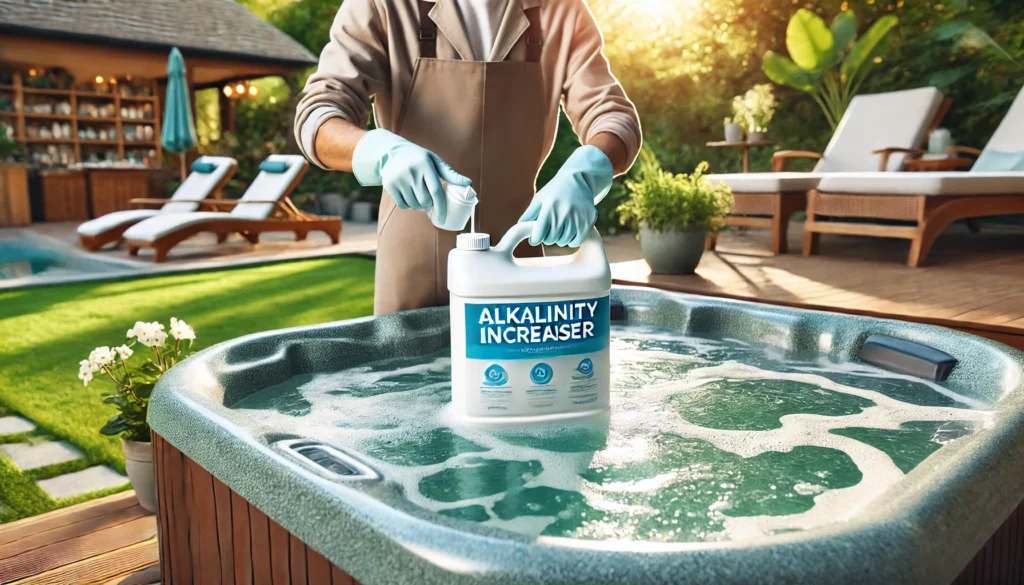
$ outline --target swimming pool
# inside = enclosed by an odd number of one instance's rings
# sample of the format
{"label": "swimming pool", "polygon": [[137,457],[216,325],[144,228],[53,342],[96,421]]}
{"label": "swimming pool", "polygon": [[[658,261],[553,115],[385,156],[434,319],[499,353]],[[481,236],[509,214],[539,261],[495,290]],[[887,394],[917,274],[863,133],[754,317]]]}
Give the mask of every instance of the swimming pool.
{"label": "swimming pool", "polygon": [[57,241],[26,232],[12,237],[0,238],[0,283],[7,281],[51,281],[71,277],[118,272],[135,269],[131,262],[118,262],[95,259]]}

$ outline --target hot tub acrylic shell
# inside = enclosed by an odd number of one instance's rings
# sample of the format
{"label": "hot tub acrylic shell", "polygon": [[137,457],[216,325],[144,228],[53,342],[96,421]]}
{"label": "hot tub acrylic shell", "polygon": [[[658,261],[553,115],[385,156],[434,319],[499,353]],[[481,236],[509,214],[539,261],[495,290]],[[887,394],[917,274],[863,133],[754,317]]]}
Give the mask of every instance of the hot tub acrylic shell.
{"label": "hot tub acrylic shell", "polygon": [[248,336],[209,348],[171,370],[157,385],[150,407],[150,423],[157,434],[253,506],[363,584],[441,584],[766,583],[950,583],[1021,502],[1024,491],[1024,355],[999,344],[965,334],[923,325],[765,306],[636,288],[614,287],[611,298],[626,305],[627,320],[663,324],[696,336],[711,334],[767,343],[789,350],[810,350],[851,361],[868,335],[883,334],[918,341],[959,358],[950,379],[977,399],[993,403],[991,425],[934,453],[852,520],[807,530],[740,541],[672,544],[620,543],[527,536],[472,523],[415,516],[385,501],[386,482],[339,482],[310,471],[272,446],[282,439],[304,438],[301,429],[271,428],[257,418],[229,407],[249,394],[301,373],[333,371],[377,359],[381,347],[398,356],[441,350],[449,343],[447,308],[438,308]]}

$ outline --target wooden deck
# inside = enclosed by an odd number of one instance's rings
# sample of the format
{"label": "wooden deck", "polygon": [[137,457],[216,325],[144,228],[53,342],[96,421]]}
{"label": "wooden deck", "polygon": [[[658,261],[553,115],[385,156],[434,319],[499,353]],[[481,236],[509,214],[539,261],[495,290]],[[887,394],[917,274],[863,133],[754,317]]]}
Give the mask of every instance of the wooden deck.
{"label": "wooden deck", "polygon": [[137,505],[134,492],[130,491],[0,526],[0,583],[15,585],[147,585],[161,581],[158,560],[157,527],[155,517]]}
{"label": "wooden deck", "polygon": [[[807,308],[920,322],[958,329],[1024,349],[1024,228],[986,226],[981,234],[970,234],[965,226],[956,225],[939,237],[924,268],[910,268],[905,265],[909,244],[902,240],[823,235],[820,255],[804,258],[799,252],[775,256],[768,255],[770,240],[768,231],[727,232],[720,235],[717,251],[705,254],[695,276],[651,275],[632,236],[607,237],[607,246],[616,283],[659,287],[676,291]],[[802,224],[792,223],[789,236],[790,250],[801,250]]]}

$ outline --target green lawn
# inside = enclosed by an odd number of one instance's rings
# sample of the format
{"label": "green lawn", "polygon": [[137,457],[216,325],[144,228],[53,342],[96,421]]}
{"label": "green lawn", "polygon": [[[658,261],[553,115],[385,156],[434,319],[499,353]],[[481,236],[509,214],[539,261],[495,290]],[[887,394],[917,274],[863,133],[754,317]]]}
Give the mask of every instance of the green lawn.
{"label": "green lawn", "polygon": [[197,349],[249,333],[352,318],[372,314],[374,262],[364,258],[333,258],[222,271],[153,277],[119,282],[88,283],[0,292],[0,416],[17,413],[34,421],[40,429],[30,434],[0,439],[5,442],[56,438],[71,441],[85,453],[85,459],[22,473],[8,460],[0,455],[0,523],[44,512],[74,501],[53,501],[33,483],[37,480],[103,463],[123,472],[124,464],[118,439],[99,435],[98,430],[115,411],[101,402],[101,394],[111,386],[98,380],[85,389],[77,378],[78,363],[96,346],[122,344],[127,330],[138,320],[168,322],[171,316],[186,320],[197,332]]}

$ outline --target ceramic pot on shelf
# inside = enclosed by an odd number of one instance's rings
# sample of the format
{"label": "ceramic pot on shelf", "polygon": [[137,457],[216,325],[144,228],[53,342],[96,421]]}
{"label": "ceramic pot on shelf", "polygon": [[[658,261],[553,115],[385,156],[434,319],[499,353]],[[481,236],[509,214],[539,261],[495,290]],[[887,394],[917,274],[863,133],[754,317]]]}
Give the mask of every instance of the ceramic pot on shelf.
{"label": "ceramic pot on shelf", "polygon": [[732,122],[724,124],[725,141],[730,142],[742,142],[744,137],[743,129],[739,124]]}
{"label": "ceramic pot on shelf", "polygon": [[762,144],[766,142],[766,133],[763,131],[749,131],[747,138],[747,142],[750,144]]}
{"label": "ceramic pot on shelf", "polygon": [[656,231],[642,224],[640,228],[640,242],[643,255],[653,274],[693,274],[704,252],[707,238],[706,230],[703,224],[691,224],[682,229],[674,228],[663,231]]}
{"label": "ceramic pot on shelf", "polygon": [[125,457],[127,474],[140,506],[148,511],[156,513],[156,491],[154,475],[152,443],[146,442],[128,441],[121,437],[122,449]]}

